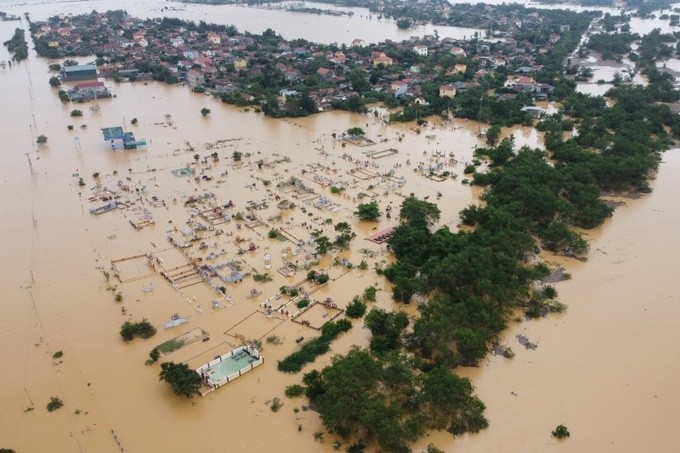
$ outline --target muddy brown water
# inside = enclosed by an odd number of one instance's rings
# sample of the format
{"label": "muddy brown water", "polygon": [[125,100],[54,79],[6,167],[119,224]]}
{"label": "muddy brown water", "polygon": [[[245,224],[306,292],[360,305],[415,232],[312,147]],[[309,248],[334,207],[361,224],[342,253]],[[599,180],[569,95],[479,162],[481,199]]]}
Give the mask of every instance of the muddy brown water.
{"label": "muddy brown water", "polygon": [[[8,114],[3,115],[2,230],[4,234],[0,328],[3,385],[0,394],[0,445],[20,451],[119,451],[112,429],[125,451],[332,451],[332,436],[315,443],[312,433],[323,430],[317,416],[308,411],[292,412],[302,401],[284,399],[283,388],[301,378],[277,372],[275,363],[295,348],[296,337],[313,338],[315,331],[287,320],[277,324],[256,311],[280,286],[300,282],[306,271],[288,279],[275,272],[283,263],[282,251],[295,252],[295,244],[266,240],[262,228],[236,230],[234,221],[221,227],[232,237],[203,234],[209,250],[240,262],[248,270],[264,272],[263,252],[272,253],[272,282],[260,285],[250,279],[225,287],[234,304],[213,311],[214,290],[199,284],[178,292],[159,276],[115,285],[125,300],[117,304],[102,275],[113,259],[151,252],[175,265],[206,254],[194,245],[185,258],[168,244],[167,236],[196,218],[183,205],[188,196],[212,191],[223,204],[231,199],[242,212],[248,201],[269,200],[269,207],[256,213],[270,225],[304,231],[303,222],[324,229],[323,220],[348,221],[358,235],[352,249],[339,255],[356,264],[366,258],[370,269],[391,259],[384,249],[361,238],[395,224],[395,217],[372,224],[352,217],[355,196],[372,192],[384,209],[410,193],[435,200],[441,191],[442,224],[456,228],[458,211],[475,200],[469,187],[462,184],[462,169],[480,143],[477,123],[455,120],[414,130],[414,125],[385,126],[379,116],[327,113],[300,120],[270,120],[252,111],[225,106],[185,88],[152,83],[115,85],[116,99],[98,101],[99,111],[92,111],[89,104],[63,106],[48,84],[47,63],[32,56],[29,61],[0,71],[0,91]],[[666,154],[651,196],[628,201],[603,228],[590,233],[592,251],[588,263],[562,262],[574,279],[556,285],[568,308],[566,314],[512,325],[503,340],[517,352],[514,361],[492,356],[478,369],[463,370],[488,406],[489,430],[455,440],[444,433],[432,433],[415,447],[418,452],[432,441],[442,449],[540,451],[556,447],[548,432],[561,422],[568,426],[573,436],[558,447],[570,451],[671,451],[680,441],[674,427],[679,399],[675,388],[680,372],[676,351],[680,337],[673,324],[678,315],[675,232],[680,224],[680,210],[675,200],[680,159],[674,150]],[[157,344],[199,327],[210,333],[210,341],[192,343],[167,357],[194,365],[241,344],[233,332],[249,339],[277,335],[281,345],[263,344],[264,365],[209,396],[191,402],[175,398],[157,378],[159,365],[144,366],[149,351]],[[294,175],[340,207],[335,213],[303,204],[277,221],[274,185]],[[379,287],[377,307],[392,307],[388,285],[371,271],[352,270],[312,296],[332,299],[341,307],[371,284]],[[116,189],[118,179],[145,192],[141,199],[132,193],[123,194],[130,208],[93,217],[88,210],[104,203],[87,201],[95,185],[92,173],[99,172],[102,185]],[[120,125],[151,142],[147,151],[112,150],[101,138],[100,127]],[[121,322],[145,317],[160,330],[153,339],[124,344],[118,335]],[[378,178],[362,181],[349,171],[363,165],[342,158],[343,153],[370,164],[368,170],[393,170],[408,181],[400,188]],[[345,147],[331,136],[354,126],[364,127],[376,144],[369,148]],[[220,160],[194,166],[213,180],[198,182],[169,172],[217,150]],[[337,353],[368,342],[369,333],[359,324],[332,345]],[[420,164],[428,166],[439,162],[459,178],[438,183],[412,171]],[[128,222],[146,208],[151,212],[156,224],[136,232]],[[540,146],[540,136],[529,129],[513,129],[518,145]],[[345,199],[314,181],[314,174],[347,186]],[[173,312],[190,318],[188,324],[172,329],[161,328]],[[362,151],[398,148],[399,154],[372,161]],[[260,247],[255,253],[239,254],[235,235]],[[519,332],[540,345],[536,350],[524,350],[515,340]],[[236,150],[249,154],[241,168],[232,168],[229,156]],[[59,396],[66,406],[50,414],[44,409],[51,396]],[[0,22],[0,35],[8,39],[16,24]],[[267,403],[275,397],[283,398],[283,408],[274,414]],[[48,136],[47,146],[35,146],[38,133]],[[85,111],[82,119],[68,116],[73,107]],[[261,159],[273,167],[258,171],[254,162]],[[152,196],[166,202],[166,206],[151,206]],[[262,291],[261,297],[247,298],[252,288]],[[206,119],[199,112],[205,105],[213,111]],[[320,358],[314,366],[328,364],[329,355]],[[287,155],[293,162],[272,163]],[[62,359],[52,359],[55,351],[64,351]],[[261,181],[271,180],[270,195]],[[414,314],[414,307],[394,307]],[[87,184],[79,188],[76,174]],[[0,59],[9,58],[3,46]],[[449,166],[449,152],[457,161]]]}

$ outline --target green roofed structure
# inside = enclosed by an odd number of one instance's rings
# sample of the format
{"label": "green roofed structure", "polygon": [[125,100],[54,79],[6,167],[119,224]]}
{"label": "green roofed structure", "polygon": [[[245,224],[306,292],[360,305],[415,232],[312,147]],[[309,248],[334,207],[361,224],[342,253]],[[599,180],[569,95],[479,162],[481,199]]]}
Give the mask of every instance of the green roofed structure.
{"label": "green roofed structure", "polygon": [[122,127],[118,126],[119,127],[114,127],[102,128],[102,132],[105,140],[111,144],[112,149],[131,149],[146,148],[146,141],[143,139],[136,140],[132,132],[125,132]]}
{"label": "green roofed structure", "polygon": [[87,64],[85,65],[79,65],[67,66],[63,67],[62,72],[63,80],[67,82],[93,79],[97,79],[98,75],[97,68],[94,64]]}

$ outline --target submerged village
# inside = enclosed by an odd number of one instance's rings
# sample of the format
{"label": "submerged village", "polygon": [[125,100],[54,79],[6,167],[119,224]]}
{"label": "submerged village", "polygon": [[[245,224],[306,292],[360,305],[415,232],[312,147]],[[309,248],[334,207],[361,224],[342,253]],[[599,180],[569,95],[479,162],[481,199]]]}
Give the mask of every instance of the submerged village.
{"label": "submerged village", "polygon": [[[98,297],[114,307],[116,316],[98,336],[115,337],[140,363],[128,363],[146,391],[162,402],[164,416],[202,417],[209,432],[226,429],[215,420],[227,416],[229,428],[289,443],[289,435],[304,435],[301,445],[322,450],[371,451],[450,451],[452,447],[429,433],[442,432],[456,439],[486,430],[492,422],[463,369],[479,366],[489,354],[511,363],[517,349],[536,351],[540,340],[521,334],[502,337],[509,325],[565,315],[556,290],[570,276],[564,267],[589,258],[588,236],[629,200],[649,193],[663,152],[676,144],[680,131],[673,65],[666,66],[680,51],[680,32],[639,35],[629,30],[633,13],[609,14],[528,8],[518,5],[462,5],[449,21],[478,31],[462,40],[425,34],[400,42],[367,43],[359,36],[348,46],[284,38],[271,29],[258,36],[231,26],[168,18],[140,19],[120,10],[28,20],[31,43],[44,70],[51,95],[62,104],[63,123],[43,131],[32,113],[33,153],[26,153],[33,183],[40,181],[59,132],[81,162],[69,171],[68,196],[78,205],[96,267]],[[114,452],[149,447],[153,442],[122,421],[119,428],[76,427],[89,415],[71,405],[70,437],[93,446],[107,440]],[[125,101],[126,96],[140,96],[155,113],[125,110],[119,122],[102,123],[102,110]],[[559,419],[548,421],[547,439],[568,446],[569,428]],[[166,99],[183,99],[195,112],[159,114]],[[610,86],[605,97],[582,94],[576,86],[581,82]],[[7,50],[26,49],[24,30],[17,29]],[[69,405],[67,395],[50,396],[48,413]],[[50,355],[58,371],[70,355],[60,350]],[[240,452],[263,447],[246,439],[233,448]],[[24,414],[43,410],[24,386],[30,404]],[[604,61],[614,78],[595,82]],[[94,170],[82,155],[100,153]],[[87,394],[108,392],[86,381]],[[197,438],[203,426],[183,421]],[[1,70],[17,71],[20,58]],[[33,217],[34,235],[45,226]],[[231,402],[240,412],[224,415]],[[206,443],[203,451],[225,451]]]}

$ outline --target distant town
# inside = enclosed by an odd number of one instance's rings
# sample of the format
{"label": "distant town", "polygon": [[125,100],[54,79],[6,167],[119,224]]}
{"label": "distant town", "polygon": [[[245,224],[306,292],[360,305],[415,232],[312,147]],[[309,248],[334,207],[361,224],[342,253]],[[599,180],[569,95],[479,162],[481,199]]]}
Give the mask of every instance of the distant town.
{"label": "distant town", "polygon": [[[574,13],[566,11],[535,11],[515,5],[499,7],[503,13],[494,19],[473,16],[471,26],[484,26],[485,30],[460,40],[433,35],[415,36],[402,42],[369,43],[358,37],[349,45],[322,45],[299,39],[288,41],[269,29],[261,35],[239,32],[235,27],[170,19],[139,20],[123,11],[93,12],[85,15],[52,17],[47,22],[31,22],[31,30],[38,55],[53,59],[92,55],[94,59],[89,78],[106,77],[117,81],[158,80],[173,84],[185,83],[198,92],[209,92],[229,103],[240,105],[254,105],[270,117],[303,116],[332,109],[366,111],[366,104],[378,101],[390,107],[404,107],[390,119],[408,121],[451,110],[458,116],[491,121],[503,110],[502,121],[508,125],[529,121],[532,113],[523,109],[537,101],[559,96],[559,74],[550,70],[550,65],[560,64],[567,51],[573,49],[595,13]],[[478,107],[480,95],[491,94],[483,112]],[[63,81],[73,80],[73,75],[62,73]]]}

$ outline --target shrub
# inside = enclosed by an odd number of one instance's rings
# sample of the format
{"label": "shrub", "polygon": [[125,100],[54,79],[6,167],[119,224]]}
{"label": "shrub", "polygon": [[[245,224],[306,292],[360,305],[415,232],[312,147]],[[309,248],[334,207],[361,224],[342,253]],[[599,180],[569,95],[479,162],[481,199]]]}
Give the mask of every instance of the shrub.
{"label": "shrub", "polygon": [[75,109],[71,111],[70,114],[71,117],[79,117],[83,116],[83,112],[81,110]]}
{"label": "shrub", "polygon": [[270,409],[273,411],[271,412],[276,412],[284,405],[278,397],[275,397],[272,402],[270,406]]}
{"label": "shrub", "polygon": [[145,318],[141,321],[136,323],[132,323],[128,321],[124,322],[121,327],[120,332],[121,337],[127,342],[132,340],[136,337],[147,339],[151,337],[156,334],[156,328],[151,325]]}
{"label": "shrub", "polygon": [[150,365],[156,362],[157,362],[160,357],[160,352],[157,346],[155,348],[151,350],[149,354],[149,358],[145,363],[146,365]]}
{"label": "shrub", "polygon": [[364,290],[364,294],[363,296],[365,300],[371,301],[375,301],[376,299],[377,290],[374,286],[369,286]]}
{"label": "shrub", "polygon": [[190,398],[199,392],[201,384],[201,376],[194,370],[190,368],[184,363],[178,364],[171,362],[165,362],[161,364],[161,371],[158,379],[166,381],[174,393],[178,396]]}
{"label": "shrub", "polygon": [[60,350],[60,351],[55,352],[52,357],[55,359],[59,359],[59,358],[63,357],[63,351]]}
{"label": "shrub", "polygon": [[285,390],[285,395],[290,398],[298,397],[303,395],[305,390],[306,389],[302,386],[298,384],[292,384],[294,385],[287,386]]}
{"label": "shrub", "polygon": [[268,282],[272,280],[272,277],[267,273],[265,273],[261,274],[257,273],[252,275],[255,282],[263,283]]}
{"label": "shrub", "polygon": [[57,396],[51,396],[50,399],[49,403],[46,405],[46,409],[50,412],[54,411],[62,407],[63,407],[63,401]]}
{"label": "shrub", "polygon": [[310,363],[314,361],[316,357],[327,352],[330,348],[330,343],[342,333],[351,329],[352,323],[346,319],[335,322],[329,322],[324,325],[321,330],[321,336],[307,342],[298,350],[278,362],[277,368],[282,372],[293,373],[299,372],[306,363]]}
{"label": "shrub", "polygon": [[348,305],[346,309],[346,315],[351,318],[360,318],[365,314],[366,310],[366,304],[361,301],[357,296]]}
{"label": "shrub", "polygon": [[570,433],[565,425],[561,424],[560,423],[552,432],[552,436],[558,439],[563,439],[569,437],[570,437]]}

